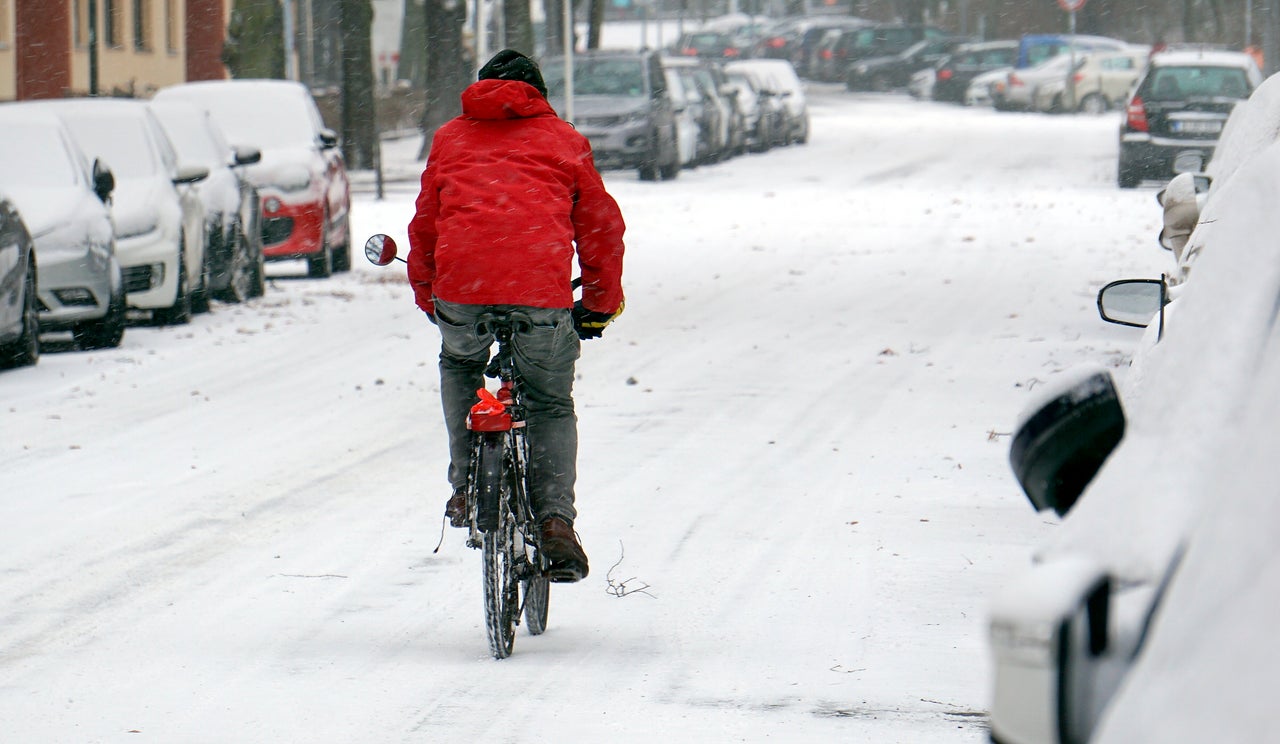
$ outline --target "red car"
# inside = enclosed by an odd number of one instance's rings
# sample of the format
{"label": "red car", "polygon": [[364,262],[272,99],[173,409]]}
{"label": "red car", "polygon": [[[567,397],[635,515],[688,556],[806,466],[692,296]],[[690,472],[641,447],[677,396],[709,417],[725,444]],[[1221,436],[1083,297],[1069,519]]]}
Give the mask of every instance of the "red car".
{"label": "red car", "polygon": [[322,277],[351,268],[350,185],[336,133],[325,127],[313,98],[302,83],[278,80],[233,80],[188,83],[164,88],[155,95],[157,101],[181,99],[208,110],[233,146],[251,146],[261,151],[261,162],[247,167],[246,175],[261,195],[263,250],[265,260],[307,259],[309,277]]}

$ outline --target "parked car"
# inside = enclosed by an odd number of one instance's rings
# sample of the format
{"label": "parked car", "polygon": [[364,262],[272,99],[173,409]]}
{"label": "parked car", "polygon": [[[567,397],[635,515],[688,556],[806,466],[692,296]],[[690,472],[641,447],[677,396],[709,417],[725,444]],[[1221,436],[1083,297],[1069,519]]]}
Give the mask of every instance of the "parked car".
{"label": "parked car", "polygon": [[[840,30],[872,25],[870,21],[861,18],[846,16],[821,16],[809,18],[803,25],[799,37],[789,58],[797,72],[803,78],[816,78],[819,47],[825,37],[834,40]],[[755,55],[759,56],[774,56],[772,55]]]}
{"label": "parked car", "polygon": [[686,32],[679,37],[673,46],[677,55],[718,59],[733,59],[748,56],[747,42],[736,34],[728,31],[701,30]]}
{"label": "parked car", "polygon": [[[1051,34],[1025,34],[1019,40],[1018,55],[1013,65],[1015,72],[1032,68],[1042,64],[1051,58],[1061,55],[1073,50],[1078,54],[1084,54],[1095,51],[1120,51],[1129,46],[1126,42],[1115,38],[1086,35]],[[996,85],[991,88],[993,104],[997,110],[1020,110],[1030,107],[1026,105],[1007,104],[1004,97],[1009,87]]]}
{"label": "parked car", "polygon": [[933,100],[959,103],[964,102],[966,90],[975,77],[988,71],[1011,67],[1017,55],[1018,41],[1001,40],[965,44],[955,48],[951,53],[937,63],[932,72],[932,89],[931,96]]}
{"label": "parked car", "polygon": [[952,37],[940,37],[920,41],[894,55],[865,58],[849,65],[845,80],[847,90],[853,91],[866,90],[882,92],[906,87],[914,73],[923,69],[930,69],[966,40]]}
{"label": "parked car", "polygon": [[[1020,483],[1036,506],[1062,514],[1061,524],[993,600],[990,623],[994,686],[989,716],[992,740],[1010,744],[1241,741],[1272,741],[1280,738],[1280,722],[1258,705],[1257,690],[1269,689],[1275,674],[1274,620],[1280,583],[1275,571],[1280,513],[1275,498],[1274,450],[1280,419],[1280,270],[1270,241],[1257,238],[1279,232],[1280,144],[1272,144],[1242,165],[1208,204],[1215,207],[1212,249],[1198,259],[1195,281],[1186,284],[1160,343],[1143,351],[1144,374],[1119,397],[1109,368],[1069,372],[1046,388],[1021,416],[1010,457]],[[1151,318],[1166,309],[1160,285],[1149,281],[1113,285],[1100,299],[1102,310]]]}
{"label": "parked car", "polygon": [[1119,133],[1118,181],[1121,188],[1134,188],[1145,179],[1166,179],[1177,173],[1200,171],[1211,158],[1222,128],[1235,105],[1249,96],[1263,78],[1252,56],[1241,52],[1174,51],[1154,54],[1126,106],[1126,115]]}
{"label": "parked car", "polygon": [[731,156],[735,138],[741,139],[741,123],[736,121],[736,111],[722,82],[723,72],[717,67],[697,58],[663,58],[662,65],[674,71],[681,77],[685,105],[692,111],[698,125],[699,131],[696,160],[700,164],[717,162]]}
{"label": "parked car", "polygon": [[836,82],[845,81],[850,65],[867,58],[890,56],[900,53],[920,41],[948,37],[948,33],[935,27],[911,24],[876,24],[840,30],[820,43],[820,51],[815,79]]}
{"label": "parked car", "polygon": [[994,107],[996,100],[1002,96],[1010,73],[1015,69],[1011,67],[1000,67],[975,75],[965,90],[964,102],[966,106],[973,106]]}
{"label": "parked car", "polygon": [[1099,114],[1114,108],[1122,107],[1145,69],[1151,48],[1144,46],[1136,46],[1120,52],[1104,52],[1098,51],[1087,53],[1071,78],[1047,81],[1040,84],[1034,94],[1033,109],[1043,112],[1078,112],[1090,114]]}
{"label": "parked car", "polygon": [[192,314],[208,310],[208,279],[204,257],[205,245],[203,206],[192,185],[209,176],[207,167],[180,161],[161,125],[144,102],[130,99],[74,98],[13,104],[51,110],[65,122],[74,139],[89,156],[110,165],[115,181],[110,206],[116,237],[116,252],[124,272],[126,297],[129,308],[150,312],[153,322],[164,325],[189,323]]}
{"label": "parked car", "polygon": [[300,83],[280,80],[224,80],[187,83],[163,88],[152,99],[158,102],[177,100],[188,101],[208,111],[228,141],[236,147],[253,147],[261,152],[261,162],[244,167],[247,177],[259,192],[262,203],[263,254],[267,261],[306,259],[308,277],[322,278],[351,268],[350,184],[336,132],[326,127],[308,89]]}
{"label": "parked car", "polygon": [[[636,168],[642,180],[675,179],[683,164],[676,121],[677,108],[684,109],[683,98],[675,98],[669,88],[659,52],[591,51],[574,55],[573,124],[590,140],[596,165],[599,169]],[[551,105],[563,116],[565,111],[564,57],[549,57],[540,62]]]}
{"label": "parked car", "polygon": [[17,208],[8,197],[0,192],[0,370],[34,365],[39,359],[39,326],[37,288],[37,266],[33,241]]}
{"label": "parked car", "polygon": [[208,113],[192,104],[178,101],[152,103],[151,107],[183,161],[200,165],[208,169],[210,175],[196,185],[196,192],[202,202],[207,246],[205,256],[210,295],[220,300],[236,303],[264,294],[265,285],[264,260],[259,212],[261,200],[257,191],[244,172],[243,166],[258,162],[262,156],[257,149],[245,147],[234,148],[228,144]]}
{"label": "parked car", "polygon": [[108,205],[115,183],[110,169],[100,160],[90,161],[71,136],[64,123],[53,113],[15,104],[0,105],[0,188],[17,205],[35,245],[36,279],[40,332],[70,331],[81,349],[118,347],[126,331],[125,277],[116,254],[116,244]]}
{"label": "parked car", "polygon": [[781,101],[772,97],[757,78],[741,70],[726,70],[726,83],[737,91],[733,100],[741,118],[744,135],[743,140],[743,148],[751,152],[764,152],[777,144],[777,133],[782,125],[782,120],[785,115]]}
{"label": "parked car", "polygon": [[743,71],[757,77],[766,93],[780,100],[784,115],[779,139],[782,144],[798,143],[803,144],[809,140],[810,120],[804,87],[791,64],[785,60],[759,59],[737,61],[724,64],[726,72]]}
{"label": "parked car", "polygon": [[1062,54],[1046,59],[1033,67],[1022,69],[1014,69],[1008,72],[1001,95],[994,97],[994,107],[999,111],[1024,111],[1033,109],[1038,88],[1043,85],[1060,83],[1079,70],[1087,58],[1082,54]]}

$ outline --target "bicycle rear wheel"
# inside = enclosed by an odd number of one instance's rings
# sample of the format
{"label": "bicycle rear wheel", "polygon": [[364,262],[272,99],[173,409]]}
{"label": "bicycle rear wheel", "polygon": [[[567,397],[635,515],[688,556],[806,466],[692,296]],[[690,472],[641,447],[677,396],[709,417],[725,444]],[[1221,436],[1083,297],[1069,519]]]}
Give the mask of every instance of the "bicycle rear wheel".
{"label": "bicycle rear wheel", "polygon": [[524,619],[530,635],[540,635],[545,631],[548,615],[550,583],[546,576],[538,575],[525,580],[522,585],[524,596]]}

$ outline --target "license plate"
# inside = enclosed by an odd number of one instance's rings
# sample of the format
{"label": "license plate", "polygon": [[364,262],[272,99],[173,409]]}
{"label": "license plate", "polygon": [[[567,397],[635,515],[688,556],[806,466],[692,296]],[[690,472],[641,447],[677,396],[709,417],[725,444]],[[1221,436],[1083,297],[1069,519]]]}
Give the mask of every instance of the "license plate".
{"label": "license plate", "polygon": [[1223,125],[1220,120],[1176,120],[1171,122],[1171,128],[1174,133],[1187,134],[1217,134],[1221,132]]}

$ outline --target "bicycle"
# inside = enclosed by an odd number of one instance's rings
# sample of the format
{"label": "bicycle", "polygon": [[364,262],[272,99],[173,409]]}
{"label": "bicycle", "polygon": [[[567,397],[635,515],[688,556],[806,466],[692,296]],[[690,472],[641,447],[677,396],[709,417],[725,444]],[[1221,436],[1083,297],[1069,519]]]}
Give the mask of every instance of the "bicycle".
{"label": "bicycle", "polygon": [[[496,392],[482,387],[467,419],[471,437],[466,490],[468,546],[482,550],[486,627],[490,650],[495,659],[507,658],[513,650],[516,627],[522,615],[531,636],[545,632],[548,614],[550,583],[556,579],[541,551],[540,538],[529,498],[528,483],[529,448],[525,432],[524,408],[510,344],[513,335],[529,320],[517,311],[485,314],[478,322],[482,334],[492,333],[498,346],[485,371],[486,377],[498,379]],[[394,239],[380,233],[367,240],[364,254],[374,265],[385,266],[398,259]]]}

